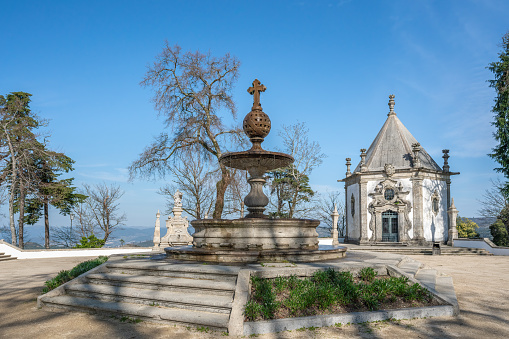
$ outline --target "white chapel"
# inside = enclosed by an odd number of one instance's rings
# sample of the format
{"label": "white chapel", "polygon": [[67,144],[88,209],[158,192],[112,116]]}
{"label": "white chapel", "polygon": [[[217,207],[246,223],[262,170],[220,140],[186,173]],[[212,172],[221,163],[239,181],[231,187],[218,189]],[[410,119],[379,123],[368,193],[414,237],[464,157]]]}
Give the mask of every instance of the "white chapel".
{"label": "white chapel", "polygon": [[443,150],[444,163],[442,168],[438,165],[401,122],[394,111],[395,95],[390,95],[388,117],[369,149],[361,149],[360,162],[353,172],[350,171],[351,159],[346,159],[347,172],[344,179],[338,180],[345,183],[346,225],[346,235],[345,242],[361,244],[396,243],[423,245],[433,242],[447,242],[449,235],[448,209],[451,205],[451,176],[460,173],[451,171],[448,164],[449,150]]}

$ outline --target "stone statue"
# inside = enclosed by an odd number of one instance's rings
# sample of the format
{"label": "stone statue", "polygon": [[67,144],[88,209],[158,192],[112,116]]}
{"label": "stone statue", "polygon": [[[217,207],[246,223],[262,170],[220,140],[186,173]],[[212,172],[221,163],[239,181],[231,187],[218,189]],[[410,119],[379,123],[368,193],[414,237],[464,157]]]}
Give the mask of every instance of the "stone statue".
{"label": "stone statue", "polygon": [[174,206],[177,207],[182,207],[182,200],[183,194],[177,189],[176,193],[173,195],[174,201]]}

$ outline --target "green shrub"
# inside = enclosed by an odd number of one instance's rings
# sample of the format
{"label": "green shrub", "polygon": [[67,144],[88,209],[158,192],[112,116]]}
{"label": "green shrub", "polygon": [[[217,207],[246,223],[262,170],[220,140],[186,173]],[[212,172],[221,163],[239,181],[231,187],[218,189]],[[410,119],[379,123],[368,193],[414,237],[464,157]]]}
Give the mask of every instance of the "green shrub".
{"label": "green shrub", "polygon": [[373,282],[377,274],[372,267],[365,267],[365,268],[361,269],[359,273],[359,278],[364,281],[367,282]]}
{"label": "green shrub", "polygon": [[[364,268],[359,274],[361,282],[355,283],[353,276],[350,272],[340,272],[329,269],[315,272],[312,277],[305,279],[299,279],[295,276],[285,277],[277,277],[271,280],[255,277],[251,278],[254,291],[251,300],[246,304],[244,313],[248,320],[265,319],[273,319],[278,310],[282,307],[286,308],[292,316],[312,315],[315,309],[326,310],[335,305],[343,306],[353,309],[362,309],[362,305],[370,310],[377,310],[382,303],[394,302],[401,298],[407,301],[431,302],[432,296],[430,292],[418,284],[410,285],[407,277],[380,279],[375,279],[377,273],[371,268]],[[287,297],[277,302],[277,294]]]}
{"label": "green shrub", "polygon": [[462,218],[458,216],[457,221],[457,225],[458,237],[461,238],[475,238],[479,237],[479,233],[475,232],[479,227],[476,223],[467,218]]}
{"label": "green shrub", "polygon": [[48,292],[71,280],[88,271],[102,264],[108,260],[108,257],[104,256],[99,256],[98,258],[91,260],[83,262],[79,264],[70,270],[63,270],[58,273],[57,276],[45,282],[45,286],[42,291],[43,294]]}
{"label": "green shrub", "polygon": [[271,319],[274,317],[274,313],[278,306],[275,300],[275,295],[273,292],[271,284],[269,280],[253,276],[251,279],[255,292],[253,296],[253,302],[259,303],[262,307],[256,307],[252,306],[253,310],[257,310],[259,315],[264,319]]}
{"label": "green shrub", "polygon": [[494,243],[498,246],[509,246],[509,237],[507,229],[501,219],[497,219],[495,223],[490,226],[490,230],[491,234],[493,237],[493,243]]}
{"label": "green shrub", "polygon": [[80,244],[78,244],[73,248],[100,248],[104,246],[105,242],[103,239],[98,238],[93,234],[88,237],[82,237],[80,241]]}

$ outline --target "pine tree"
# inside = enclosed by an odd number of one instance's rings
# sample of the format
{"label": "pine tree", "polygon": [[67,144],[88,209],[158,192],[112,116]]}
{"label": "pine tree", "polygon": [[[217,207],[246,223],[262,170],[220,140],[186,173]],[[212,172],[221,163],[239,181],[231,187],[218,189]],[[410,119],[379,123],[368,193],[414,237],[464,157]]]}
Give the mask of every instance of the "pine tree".
{"label": "pine tree", "polygon": [[[493,151],[489,156],[499,163],[500,167],[494,169],[498,172],[503,173],[506,178],[509,179],[509,31],[502,37],[502,50],[499,55],[499,60],[491,63],[488,69],[494,73],[494,79],[489,81],[491,87],[495,88],[497,95],[495,99],[495,104],[492,110],[495,115],[493,124],[496,128],[494,136],[499,143],[492,151]],[[509,196],[509,181],[507,181],[503,189],[504,196]]]}

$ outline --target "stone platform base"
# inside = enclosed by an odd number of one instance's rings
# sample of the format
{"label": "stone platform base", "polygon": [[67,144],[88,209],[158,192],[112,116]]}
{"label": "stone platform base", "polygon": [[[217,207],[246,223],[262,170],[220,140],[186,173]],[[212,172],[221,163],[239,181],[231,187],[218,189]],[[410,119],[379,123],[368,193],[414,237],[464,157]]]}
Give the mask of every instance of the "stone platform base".
{"label": "stone platform base", "polygon": [[329,260],[343,258],[346,253],[346,247],[338,246],[328,246],[326,245],[314,250],[286,250],[282,249],[274,250],[240,250],[218,249],[205,249],[188,246],[178,247],[169,247],[164,249],[168,258],[183,260],[222,263],[246,263],[269,262],[312,262]]}

